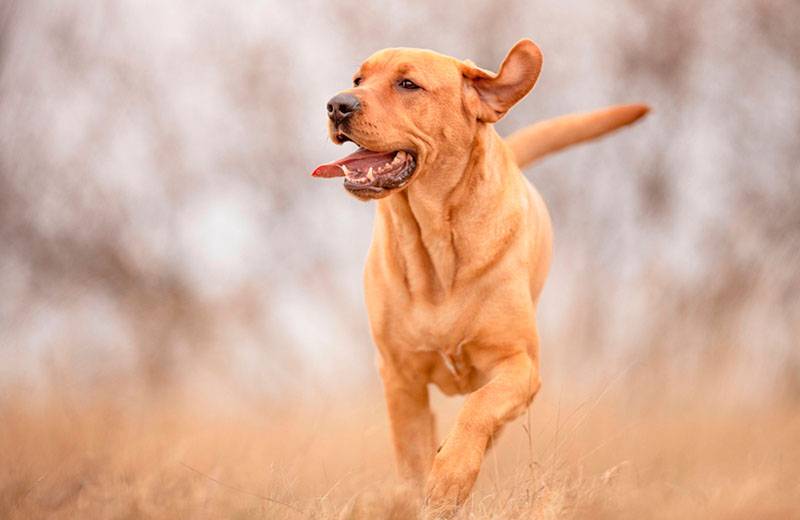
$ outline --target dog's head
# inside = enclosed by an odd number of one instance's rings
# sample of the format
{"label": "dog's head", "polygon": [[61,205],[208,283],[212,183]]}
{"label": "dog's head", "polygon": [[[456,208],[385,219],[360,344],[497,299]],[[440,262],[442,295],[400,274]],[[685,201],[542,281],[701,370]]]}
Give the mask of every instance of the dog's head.
{"label": "dog's head", "polygon": [[350,140],[360,147],[356,152],[339,160],[318,167],[312,175],[322,177],[345,176],[344,187],[360,199],[381,198],[406,187],[418,177],[429,170],[441,156],[467,153],[481,125],[494,123],[533,88],[541,69],[542,57],[538,48],[531,40],[522,40],[511,49],[496,74],[480,69],[472,63],[425,50],[413,49],[388,49],[377,52],[364,62],[354,76],[352,88],[340,92],[329,101],[327,106],[330,138],[338,145]]}

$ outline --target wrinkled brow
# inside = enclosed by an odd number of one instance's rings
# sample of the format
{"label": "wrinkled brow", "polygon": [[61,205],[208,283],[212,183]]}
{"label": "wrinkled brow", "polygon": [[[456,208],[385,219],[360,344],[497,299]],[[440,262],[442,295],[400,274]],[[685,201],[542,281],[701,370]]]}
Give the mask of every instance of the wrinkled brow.
{"label": "wrinkled brow", "polygon": [[398,74],[406,74],[416,72],[416,68],[410,64],[406,63],[398,65],[396,69],[396,70]]}
{"label": "wrinkled brow", "polygon": [[394,70],[395,73],[400,75],[409,73],[420,72],[412,63],[406,62],[402,62],[396,65],[392,62],[401,57],[397,56],[393,56],[387,60],[375,62],[370,61],[362,64],[354,76],[363,75],[369,73],[373,73],[382,70]]}
{"label": "wrinkled brow", "polygon": [[423,81],[430,82],[434,80],[435,76],[429,73],[424,66],[404,61],[398,63],[394,63],[398,58],[403,59],[397,56],[392,59],[375,62],[364,62],[353,77],[366,76],[378,73],[389,74],[402,77],[407,75],[411,75],[418,80]]}

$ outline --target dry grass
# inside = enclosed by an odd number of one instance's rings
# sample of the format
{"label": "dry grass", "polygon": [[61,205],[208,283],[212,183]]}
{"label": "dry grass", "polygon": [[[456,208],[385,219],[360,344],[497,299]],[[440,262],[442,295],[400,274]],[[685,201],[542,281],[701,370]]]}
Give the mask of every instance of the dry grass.
{"label": "dry grass", "polygon": [[[20,394],[3,398],[0,413],[0,518],[233,518],[319,518],[414,519],[417,507],[411,494],[394,483],[383,409],[377,392],[355,403],[346,400],[312,405],[250,405],[233,409],[182,398],[153,397],[146,399],[97,398],[85,400],[59,392],[39,402]],[[598,398],[596,392],[575,399],[544,392],[534,404],[531,414],[512,424],[486,460],[476,491],[460,515],[466,519],[511,518],[800,518],[800,415],[796,406],[774,403],[753,406],[713,406],[698,399],[630,398],[635,389],[622,387]],[[457,404],[438,399],[441,430],[448,425]]]}

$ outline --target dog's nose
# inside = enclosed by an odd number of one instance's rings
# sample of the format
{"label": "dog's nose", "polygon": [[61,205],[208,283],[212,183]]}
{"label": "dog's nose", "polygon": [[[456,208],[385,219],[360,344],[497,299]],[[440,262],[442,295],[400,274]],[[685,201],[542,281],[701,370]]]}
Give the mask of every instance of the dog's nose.
{"label": "dog's nose", "polygon": [[328,102],[327,107],[328,116],[334,123],[339,124],[351,116],[360,109],[360,102],[354,95],[347,93],[342,93],[335,96]]}

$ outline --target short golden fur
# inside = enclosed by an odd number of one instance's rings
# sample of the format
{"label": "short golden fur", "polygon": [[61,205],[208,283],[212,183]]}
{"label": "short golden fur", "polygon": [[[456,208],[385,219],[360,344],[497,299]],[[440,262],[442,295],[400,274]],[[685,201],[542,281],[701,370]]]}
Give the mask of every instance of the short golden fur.
{"label": "short golden fur", "polygon": [[[345,137],[376,153],[406,149],[416,157],[416,168],[408,185],[376,194],[377,214],[365,271],[366,303],[384,387],[398,469],[402,476],[420,485],[429,507],[445,511],[463,502],[474,484],[487,448],[504,424],[522,414],[540,388],[537,306],[551,260],[552,236],[550,217],[541,196],[521,173],[520,167],[565,146],[598,136],[640,118],[648,109],[641,105],[618,106],[587,114],[566,116],[534,125],[503,140],[492,125],[533,88],[542,64],[541,52],[531,40],[521,40],[511,49],[496,75],[470,63],[422,49],[383,49],[366,60],[356,74],[357,85],[343,92],[359,99],[359,109],[344,128],[333,119],[330,123],[331,138],[338,143]],[[447,394],[469,394],[452,430],[438,445],[427,392],[431,382]],[[396,83],[406,77],[422,87],[418,92],[399,92]]]}

